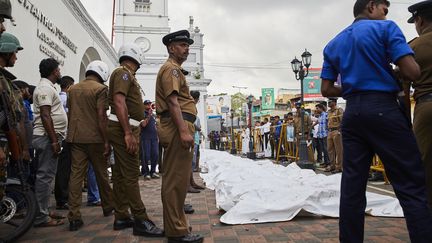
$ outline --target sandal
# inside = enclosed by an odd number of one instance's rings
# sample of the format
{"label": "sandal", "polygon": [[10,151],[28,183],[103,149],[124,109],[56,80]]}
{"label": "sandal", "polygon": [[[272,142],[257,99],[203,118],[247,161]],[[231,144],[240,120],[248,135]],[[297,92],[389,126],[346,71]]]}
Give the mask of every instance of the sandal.
{"label": "sandal", "polygon": [[56,219],[50,218],[49,220],[45,222],[40,224],[34,225],[34,227],[54,227],[59,226],[64,224],[64,221],[60,219]]}

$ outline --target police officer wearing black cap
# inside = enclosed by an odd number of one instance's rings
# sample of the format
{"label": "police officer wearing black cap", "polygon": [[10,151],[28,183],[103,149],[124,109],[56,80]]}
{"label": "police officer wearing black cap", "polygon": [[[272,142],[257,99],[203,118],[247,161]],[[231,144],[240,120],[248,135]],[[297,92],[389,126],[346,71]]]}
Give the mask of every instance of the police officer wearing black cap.
{"label": "police officer wearing black cap", "polygon": [[194,142],[193,135],[197,111],[194,100],[190,94],[189,86],[186,80],[187,71],[183,70],[181,64],[186,61],[189,53],[189,45],[194,44],[187,30],[182,30],[166,35],[162,41],[167,47],[169,58],[159,71],[156,83],[156,112],[160,118],[157,129],[160,143],[164,147],[163,160],[163,172],[161,193],[162,197],[164,226],[165,230],[165,234],[168,238],[168,242],[203,242],[203,236],[191,234],[187,220],[184,211],[184,206],[191,169],[190,163],[192,162]]}
{"label": "police officer wearing black cap", "polygon": [[[409,97],[410,85],[414,86],[414,98],[416,102],[414,113],[414,118],[413,127],[416,138],[422,157],[423,162],[426,172],[426,186],[427,190],[429,207],[432,208],[432,140],[431,136],[432,132],[432,49],[432,0],[427,0],[415,4],[409,7],[408,11],[412,13],[412,17],[408,21],[408,23],[414,23],[419,37],[410,42],[411,47],[415,53],[415,61],[419,64],[421,72],[420,78],[412,82],[406,82],[405,89],[406,97]],[[410,104],[409,100],[405,103]]]}

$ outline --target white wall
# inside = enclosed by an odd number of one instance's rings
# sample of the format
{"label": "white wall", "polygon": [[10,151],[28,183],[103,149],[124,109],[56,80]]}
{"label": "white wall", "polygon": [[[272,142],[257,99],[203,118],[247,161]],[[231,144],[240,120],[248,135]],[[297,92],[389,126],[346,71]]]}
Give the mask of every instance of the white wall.
{"label": "white wall", "polygon": [[[112,54],[115,52],[111,46],[101,45],[101,43],[109,44],[108,40],[90,18],[78,0],[49,1],[45,0],[12,0],[13,15],[16,20],[17,26],[7,26],[7,31],[15,35],[20,41],[25,50],[18,52],[18,59],[15,67],[10,69],[18,78],[35,85],[39,82],[40,77],[38,68],[39,64],[42,59],[49,57],[40,50],[41,46],[51,52],[65,62],[61,69],[62,74],[72,76],[77,82],[79,79],[81,61],[86,50],[90,47],[95,48],[100,58],[112,68],[116,67],[116,59]],[[31,13],[37,10],[43,13],[52,25],[58,28],[76,47],[76,53],[66,45],[46,26]],[[42,33],[64,50],[65,58],[37,36]],[[87,29],[94,28],[91,32]],[[84,20],[87,24],[80,22]]]}

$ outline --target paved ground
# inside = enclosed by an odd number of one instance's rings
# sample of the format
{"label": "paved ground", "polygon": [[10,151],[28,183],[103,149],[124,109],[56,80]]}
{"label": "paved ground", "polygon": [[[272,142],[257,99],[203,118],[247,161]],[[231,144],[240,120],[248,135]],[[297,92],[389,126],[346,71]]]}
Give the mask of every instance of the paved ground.
{"label": "paved ground", "polygon": [[[189,219],[194,232],[204,234],[206,243],[263,242],[338,242],[338,220],[329,218],[306,216],[300,216],[289,222],[259,224],[251,225],[224,225],[219,222],[219,217],[223,214],[215,207],[215,193],[208,189],[198,194],[188,194],[186,202],[193,204],[196,211]],[[68,232],[68,225],[51,228],[33,228],[18,242],[69,242],[73,243],[86,242],[166,242],[166,239],[156,239],[132,236],[132,229],[117,231],[112,231],[113,216],[107,218],[102,216],[102,209],[93,207],[87,207],[83,205],[82,212],[85,224],[83,228],[76,232]],[[365,242],[410,242],[404,220],[399,218],[382,218],[366,217],[365,234]],[[148,210],[150,216],[158,226],[162,226],[162,209],[160,197],[160,179],[148,181],[140,180],[142,198]],[[379,189],[389,189],[388,186],[374,185]],[[195,174],[196,180],[200,182],[199,175]],[[66,211],[58,211],[66,214]]]}

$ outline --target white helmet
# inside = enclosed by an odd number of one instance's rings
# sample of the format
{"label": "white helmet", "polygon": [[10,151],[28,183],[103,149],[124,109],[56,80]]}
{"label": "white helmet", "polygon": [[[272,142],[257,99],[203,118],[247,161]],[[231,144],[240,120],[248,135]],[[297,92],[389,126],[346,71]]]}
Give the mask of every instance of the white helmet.
{"label": "white helmet", "polygon": [[125,44],[120,47],[118,55],[119,55],[119,61],[124,57],[128,57],[132,59],[138,63],[140,65],[142,64],[144,60],[144,56],[142,51],[140,47],[137,45],[133,43],[129,43]]}
{"label": "white helmet", "polygon": [[93,61],[87,66],[86,71],[86,75],[88,71],[90,71],[94,72],[99,75],[103,82],[106,82],[109,76],[109,68],[107,64],[101,61],[97,60],[95,61]]}

